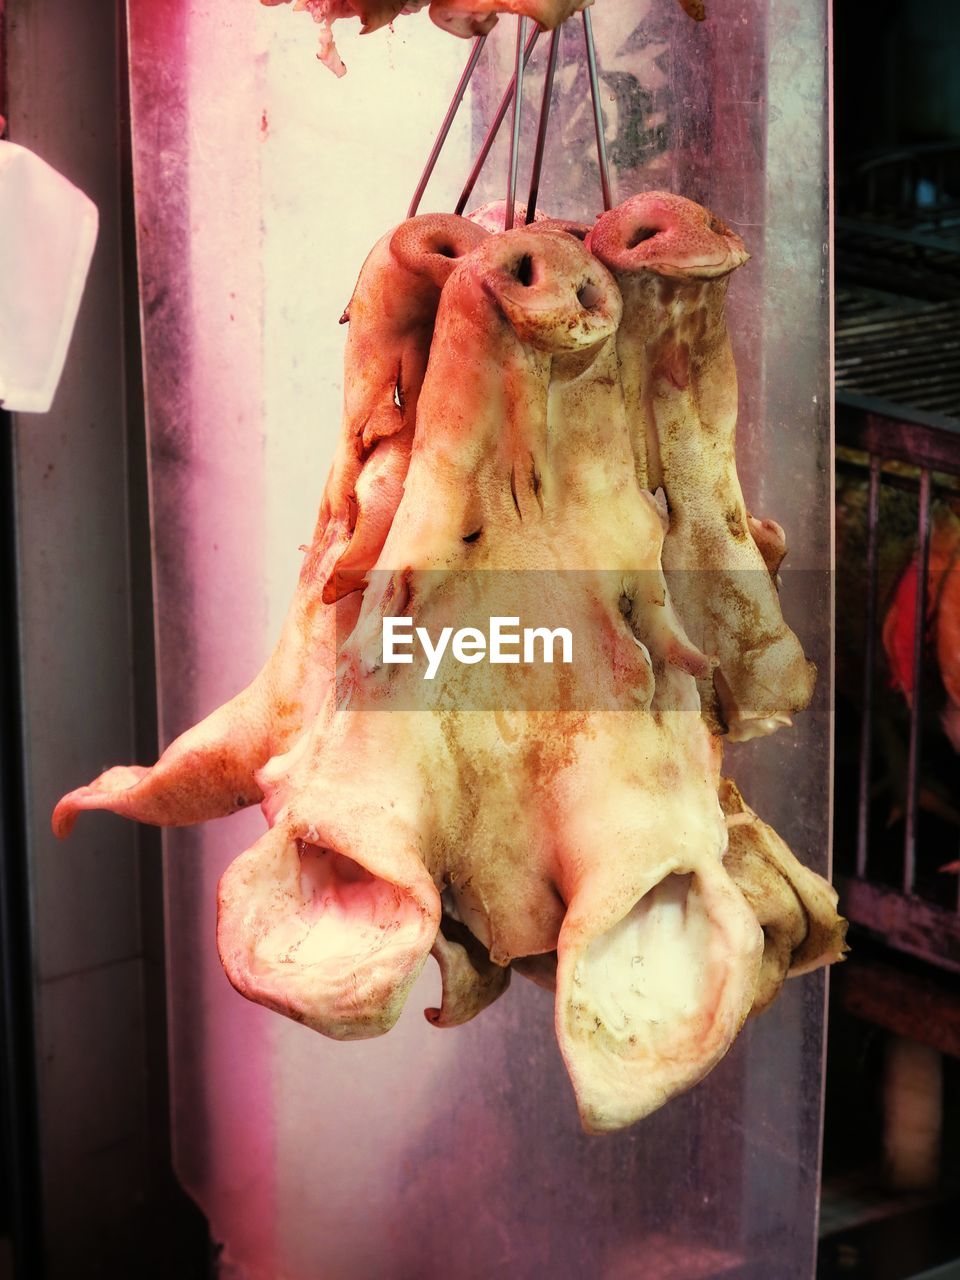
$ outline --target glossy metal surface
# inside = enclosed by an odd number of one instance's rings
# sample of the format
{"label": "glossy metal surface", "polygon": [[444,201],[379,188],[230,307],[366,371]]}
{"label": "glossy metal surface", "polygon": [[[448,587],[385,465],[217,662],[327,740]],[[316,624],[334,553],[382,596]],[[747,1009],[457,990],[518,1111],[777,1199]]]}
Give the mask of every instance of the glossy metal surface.
{"label": "glossy metal surface", "polygon": [[486,40],[484,35],[475,38],[464,69],[442,123],[407,211],[408,219],[416,216],[422,199],[452,125],[472,77]]}
{"label": "glossy metal surface", "polygon": [[[512,1280],[730,1276],[800,1280],[813,1274],[824,1018],[821,978],[793,981],[772,1011],[751,1025],[707,1082],[627,1133],[599,1139],[582,1135],[553,1035],[550,997],[521,980],[475,1023],[439,1032],[422,1019],[439,988],[431,965],[390,1036],[364,1043],[334,1044],[235,996],[218,966],[213,935],[217,877],[263,826],[257,812],[166,837],[174,1121],[178,1172],[226,1244],[226,1274],[295,1280],[512,1276]],[[314,60],[314,24],[284,8],[186,2],[176,8],[131,4],[134,126],[153,493],[162,730],[165,741],[249,681],[272,644],[298,571],[338,429],[342,332],[336,325],[366,251],[398,219],[460,74],[464,49],[420,15],[363,39],[336,32],[350,74],[339,83]],[[663,185],[708,204],[746,238],[754,257],[731,288],[731,325],[742,378],[741,461],[750,508],[786,524],[792,548],[785,575],[785,611],[821,669],[816,701],[791,732],[729,751],[729,762],[750,801],[820,871],[829,849],[831,465],[827,295],[825,5],[733,0],[697,26],[670,0],[598,1],[594,23],[614,203],[638,189]],[[562,33],[539,202],[545,213],[591,220],[602,204],[582,31],[577,21]],[[450,210],[511,71],[515,25],[504,21],[490,39],[429,189],[425,207]],[[547,41],[530,63],[521,120],[520,182],[532,163]],[[473,200],[502,199],[509,139],[502,130]]]}

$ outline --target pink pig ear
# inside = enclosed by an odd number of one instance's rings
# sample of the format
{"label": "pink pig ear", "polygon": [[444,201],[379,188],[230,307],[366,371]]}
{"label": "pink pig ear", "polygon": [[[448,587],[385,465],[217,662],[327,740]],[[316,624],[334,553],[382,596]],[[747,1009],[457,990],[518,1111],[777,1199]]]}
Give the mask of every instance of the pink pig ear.
{"label": "pink pig ear", "polygon": [[599,914],[595,884],[589,901],[573,899],[559,939],[555,1031],[573,1085],[583,1126],[589,1133],[613,1130],[638,1121],[702,1079],[728,1050],[750,1009],[758,981],[763,935],[751,910],[718,861],[706,858],[693,872],[666,874],[612,922],[608,898]]}
{"label": "pink pig ear", "polygon": [[334,603],[351,593],[364,588],[369,573],[378,560],[403,493],[404,481],[409,464],[410,438],[406,437],[389,437],[377,443],[364,465],[355,486],[356,522],[346,547],[333,566],[322,593],[323,603]]}
{"label": "pink pig ear", "polygon": [[362,1039],[384,1034],[395,1024],[410,990],[434,944],[440,920],[440,900],[436,888],[413,849],[395,845],[392,849],[336,848],[315,831],[316,840],[299,838],[280,822],[229,867],[220,882],[218,904],[218,944],[222,962],[232,984],[243,995],[337,1040]]}
{"label": "pink pig ear", "polygon": [[442,985],[441,1008],[428,1008],[424,1012],[429,1023],[439,1028],[461,1025],[476,1016],[503,994],[510,982],[511,967],[493,964],[486,949],[462,923],[444,910],[432,952],[440,970]]}

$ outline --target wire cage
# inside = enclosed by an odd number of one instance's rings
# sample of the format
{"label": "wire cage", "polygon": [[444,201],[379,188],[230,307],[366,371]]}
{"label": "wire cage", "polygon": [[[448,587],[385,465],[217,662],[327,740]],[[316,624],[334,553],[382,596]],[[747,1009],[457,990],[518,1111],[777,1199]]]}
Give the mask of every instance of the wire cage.
{"label": "wire cage", "polygon": [[856,796],[856,805],[838,806],[836,855],[845,909],[851,920],[888,945],[946,970],[960,969],[960,921],[956,862],[960,846],[960,820],[949,797],[957,772],[957,736],[952,724],[958,644],[946,635],[960,568],[953,530],[960,499],[960,147],[940,144],[899,150],[863,162],[846,185],[838,231],[836,372],[838,471],[838,693],[850,716],[839,721],[838,792]]}

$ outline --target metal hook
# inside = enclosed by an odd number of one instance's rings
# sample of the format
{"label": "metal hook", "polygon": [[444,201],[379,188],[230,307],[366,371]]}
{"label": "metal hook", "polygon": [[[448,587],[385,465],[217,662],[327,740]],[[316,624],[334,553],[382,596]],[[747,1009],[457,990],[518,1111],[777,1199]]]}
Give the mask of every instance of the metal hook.
{"label": "metal hook", "polygon": [[[518,24],[514,74],[502,97],[455,207],[455,212],[462,216],[512,103],[513,108],[509,155],[508,181],[504,220],[505,230],[513,227],[515,219],[524,72],[543,28],[536,24],[527,38],[529,18],[518,17]],[[536,214],[561,31],[560,25],[552,31],[540,108],[525,222],[531,224]],[[590,11],[585,7],[582,17],[604,211],[613,207],[596,53]],[[414,217],[476,67],[487,36],[477,36],[408,209],[407,217]]]}
{"label": "metal hook", "polygon": [[487,38],[486,34],[475,37],[471,51],[436,139],[434,143],[408,209],[407,218],[411,218],[416,215],[419,205],[433,172],[442,149],[473,74]]}
{"label": "metal hook", "polygon": [[507,195],[504,216],[504,230],[513,229],[515,209],[517,176],[519,160],[519,150],[524,71],[525,70],[524,47],[528,19],[523,15],[518,21],[515,58],[514,89],[512,112],[512,126],[509,153]]}
{"label": "metal hook", "polygon": [[592,25],[589,9],[583,9],[582,15],[596,136],[604,211],[609,210],[612,206],[609,172],[604,133],[604,126],[600,96],[600,90]]}
{"label": "metal hook", "polygon": [[558,54],[561,27],[557,26],[552,32],[548,53],[535,149],[532,169],[525,221],[528,225],[533,222],[537,204],[553,85]]}
{"label": "metal hook", "polygon": [[[514,77],[504,94],[455,208],[455,212],[461,216],[472,193],[484,164],[495,141],[507,111],[513,99],[516,86],[516,77]],[[536,25],[526,43],[523,54],[523,62],[524,68],[528,62],[541,31]]]}

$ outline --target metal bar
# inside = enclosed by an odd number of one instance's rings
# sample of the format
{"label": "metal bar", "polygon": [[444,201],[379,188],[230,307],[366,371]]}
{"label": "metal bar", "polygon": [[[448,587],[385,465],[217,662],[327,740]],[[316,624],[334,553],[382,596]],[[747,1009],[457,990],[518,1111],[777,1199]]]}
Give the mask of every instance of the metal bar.
{"label": "metal bar", "polygon": [[560,38],[561,27],[557,26],[551,34],[541,104],[525,221],[528,225],[533,222],[536,210],[545,146],[546,135]]}
{"label": "metal bar", "polygon": [[586,8],[582,12],[587,60],[595,127],[603,203],[604,211],[612,209],[612,201],[608,162],[606,150],[599,81],[590,9]]}
{"label": "metal bar", "polygon": [[950,411],[953,417],[960,418],[960,391],[952,390],[948,393],[936,394],[926,391],[918,401],[918,407],[936,411],[943,410]]}
{"label": "metal bar", "polygon": [[912,319],[919,315],[926,317],[940,316],[956,312],[960,306],[955,299],[927,300],[915,300],[903,298],[877,300],[865,298],[852,288],[841,296],[841,324],[844,324],[842,311],[852,307],[858,309],[859,317],[855,322],[855,326],[864,326],[868,331],[872,328],[899,324]]}
{"label": "metal bar", "polygon": [[[956,352],[960,344],[953,336],[951,329],[944,327],[931,336],[931,342],[936,335],[936,352],[925,357],[919,344],[910,343],[896,335],[888,335],[886,345],[869,346],[852,343],[846,343],[838,349],[838,358],[844,371],[851,376],[858,376],[862,370],[870,377],[883,376],[888,367],[893,366],[893,376],[900,376],[912,367],[922,368],[936,365],[941,345],[948,352]],[[941,367],[949,370],[949,362],[946,358],[941,361]],[[954,323],[960,323],[959,317]]]}
{"label": "metal bar", "polygon": [[929,339],[930,333],[953,334],[960,319],[960,307],[940,308],[937,312],[922,310],[912,311],[881,324],[844,325],[842,321],[838,333],[841,349],[850,348],[856,353],[883,352],[888,342],[906,342],[921,349]]}
{"label": "metal bar", "polygon": [[[455,210],[456,214],[462,214],[471,195],[514,96],[516,81],[514,76],[505,92],[456,205]],[[524,50],[523,62],[526,67],[540,33],[540,27],[535,25]]]}
{"label": "metal bar", "polygon": [[960,306],[954,304],[946,307],[933,305],[928,308],[905,308],[901,314],[846,324],[841,319],[839,334],[845,344],[858,349],[883,349],[883,344],[889,340],[910,342],[922,348],[929,331],[951,333],[960,315]]}
{"label": "metal bar", "polygon": [[906,806],[906,825],[904,849],[903,892],[909,896],[914,890],[916,863],[916,830],[918,806],[922,726],[922,683],[926,614],[926,595],[930,538],[930,507],[931,473],[926,467],[920,471],[920,482],[918,520],[918,563],[914,622],[913,693],[911,705]]}
{"label": "metal bar", "polygon": [[899,229],[884,223],[872,223],[846,217],[841,217],[836,220],[836,228],[838,232],[854,234],[867,242],[886,241],[913,248],[926,249],[937,252],[949,251],[949,244],[932,236]]}
{"label": "metal bar", "polygon": [[871,780],[873,719],[873,699],[875,679],[878,583],[878,533],[881,464],[879,456],[871,455],[870,462],[867,544],[867,597],[865,658],[863,680],[863,713],[861,725],[860,766],[858,806],[856,873],[861,880],[866,875],[868,862],[869,816]]}
{"label": "metal bar", "polygon": [[934,964],[939,968],[960,972],[960,924],[954,911],[919,898],[905,899],[899,889],[870,880],[862,880],[836,875],[835,882],[843,905],[844,915],[852,922],[882,936],[885,945],[916,956]]}
{"label": "metal bar", "polygon": [[904,400],[908,403],[922,407],[918,397],[945,397],[948,407],[952,399],[960,407],[959,381],[957,375],[950,377],[943,376],[942,371],[929,369],[921,369],[914,372],[904,370],[879,383],[870,382],[871,390],[877,395],[889,400]]}
{"label": "metal bar", "polygon": [[895,329],[891,328],[877,333],[860,333],[840,332],[840,355],[845,357],[880,358],[892,347],[901,352],[921,352],[928,348],[934,333],[941,338],[954,338],[957,324],[960,320],[960,306],[944,315],[933,317],[921,313],[908,316]]}
{"label": "metal bar", "polygon": [[[919,479],[913,479],[909,476],[887,471],[883,473],[882,482],[886,488],[914,496],[918,493]],[[865,470],[864,465],[838,457],[836,461],[836,473],[848,474],[862,480]],[[954,476],[952,484],[948,482],[941,484],[934,481],[931,488],[932,499],[939,491],[954,500],[960,493],[960,477]]]}
{"label": "metal bar", "polygon": [[512,123],[509,153],[507,194],[504,213],[504,230],[511,230],[514,225],[517,177],[520,145],[520,131],[523,91],[523,80],[525,67],[524,48],[528,18],[523,16],[518,19],[516,43],[513,102],[512,107]]}
{"label": "metal bar", "polygon": [[[943,369],[924,364],[915,368],[911,365],[896,366],[883,378],[878,369],[875,375],[869,368],[862,373],[858,370],[849,372],[841,381],[841,385],[853,387],[861,384],[875,396],[889,400],[896,400],[903,398],[897,392],[907,393],[907,403],[911,403],[909,393],[941,395],[960,386],[960,351],[954,350],[958,357],[958,370],[946,373]],[[949,360],[953,353],[948,349],[944,354],[944,360]]]}
{"label": "metal bar", "polygon": [[407,218],[413,218],[416,214],[420,203],[472,76],[487,38],[486,34],[475,37],[468,59],[442,123],[407,211]]}
{"label": "metal bar", "polygon": [[947,414],[936,413],[905,405],[896,405],[885,399],[867,395],[859,390],[838,386],[835,398],[839,411],[848,423],[857,417],[868,436],[884,435],[900,449],[900,442],[905,435],[911,437],[909,450],[903,460],[919,463],[923,460],[913,449],[914,440],[919,440],[928,451],[933,446],[953,460],[942,466],[939,457],[935,469],[960,471],[960,420]]}

